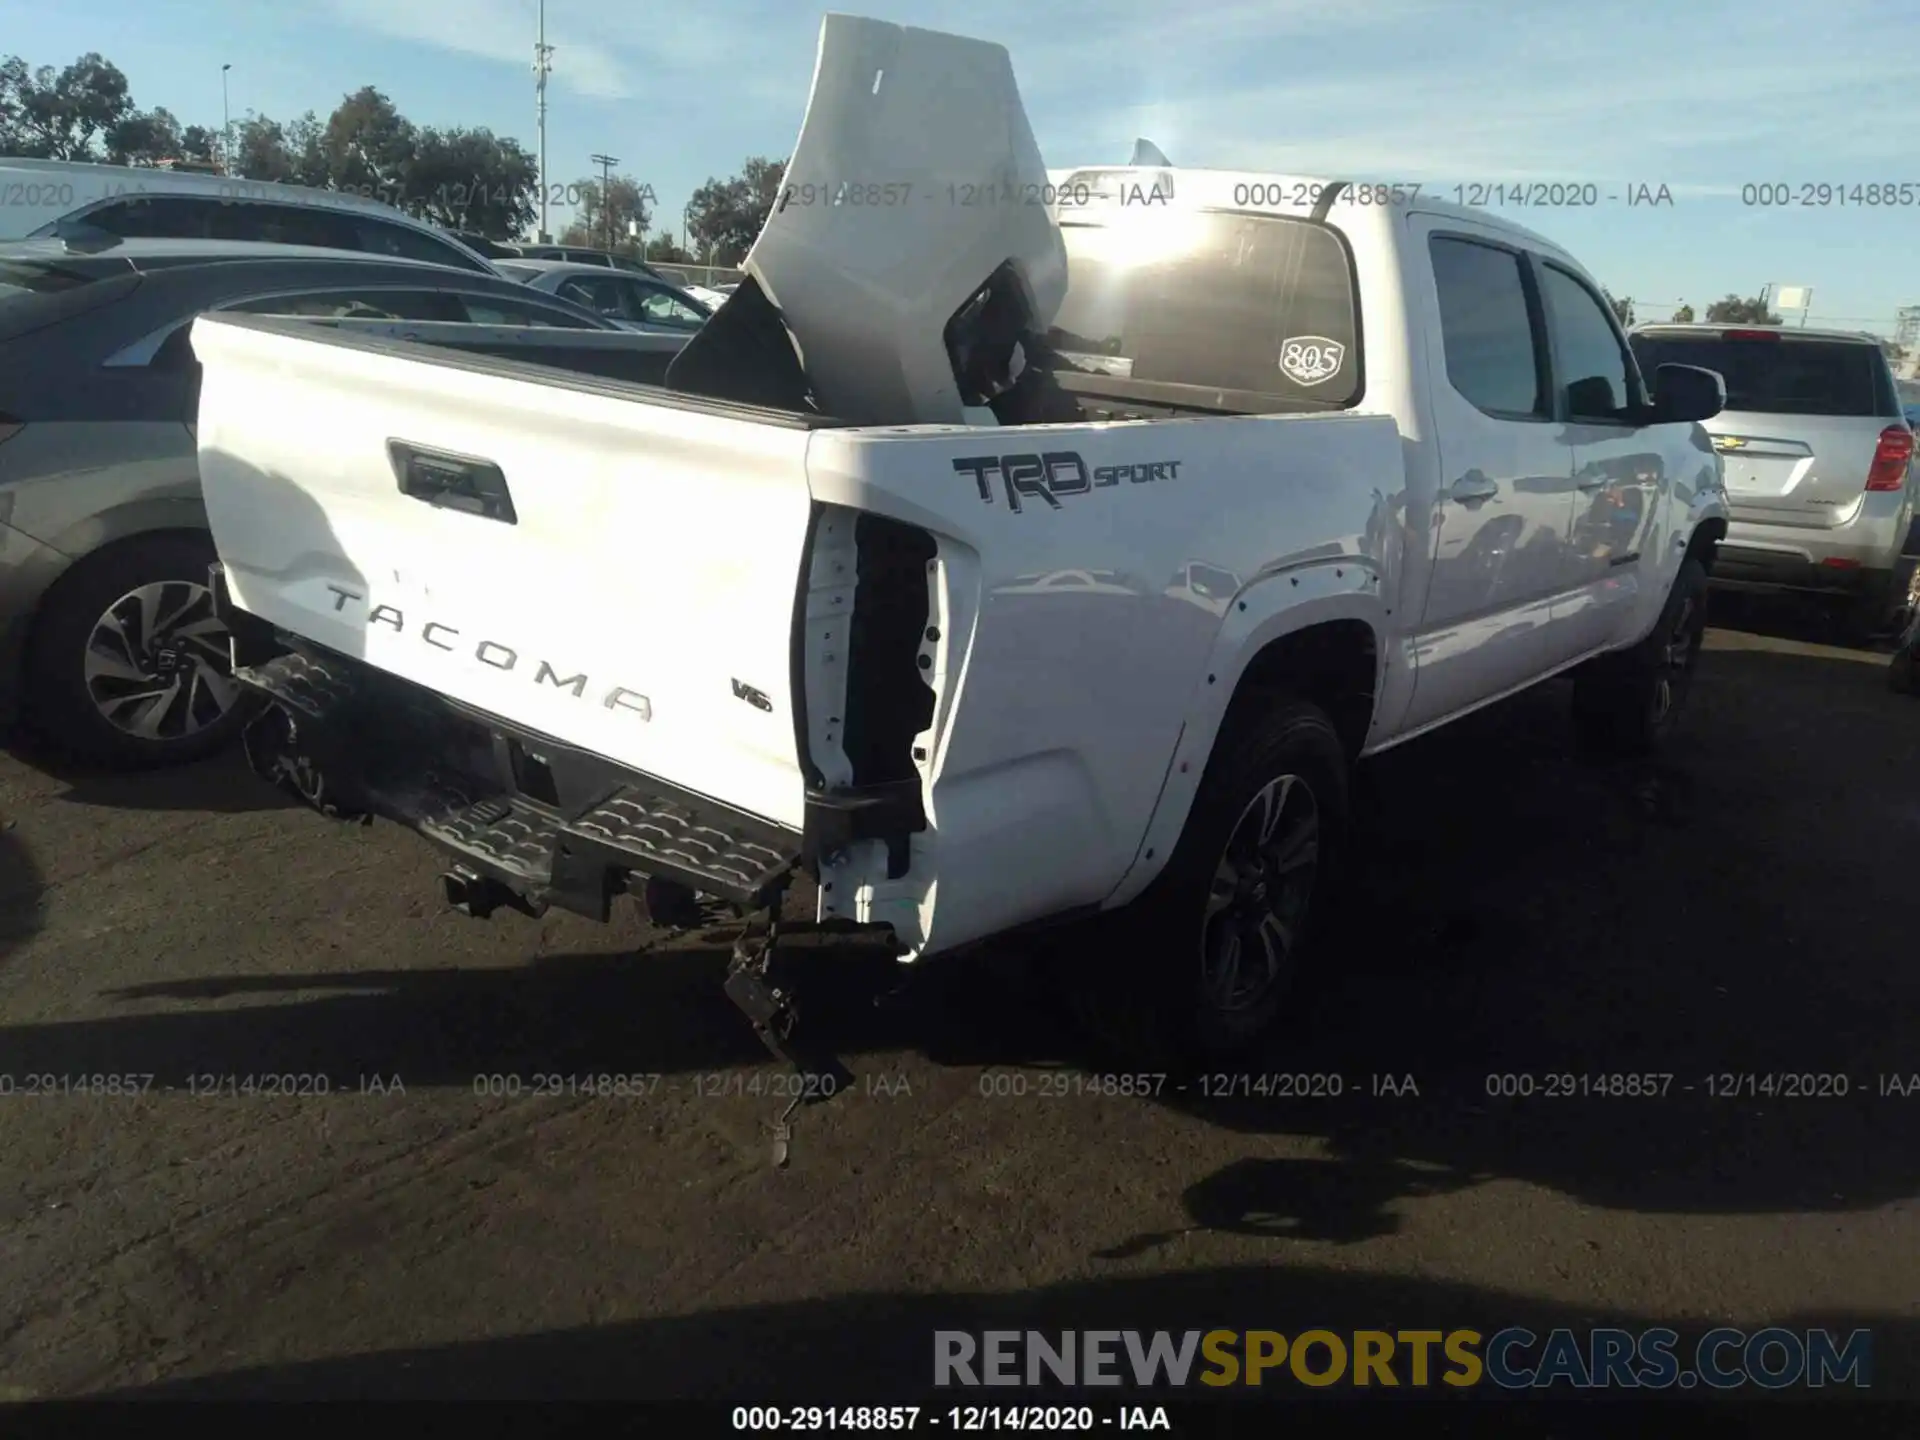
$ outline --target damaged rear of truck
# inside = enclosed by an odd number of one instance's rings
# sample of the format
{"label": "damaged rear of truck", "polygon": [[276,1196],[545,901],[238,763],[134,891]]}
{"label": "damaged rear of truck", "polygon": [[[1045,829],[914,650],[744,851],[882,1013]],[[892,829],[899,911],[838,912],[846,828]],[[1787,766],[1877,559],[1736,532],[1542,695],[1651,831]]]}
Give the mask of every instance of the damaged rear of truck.
{"label": "damaged rear of truck", "polygon": [[[1257,405],[1211,386],[1133,383],[1097,362],[1054,370],[1044,340],[1066,289],[1066,255],[1048,181],[1001,47],[837,15],[828,19],[787,191],[747,261],[748,279],[652,387],[258,317],[201,318],[192,339],[204,372],[199,427],[202,479],[219,556],[215,598],[234,635],[236,675],[271,702],[245,739],[253,765],[331,815],[406,823],[447,853],[446,898],[470,914],[558,907],[601,919],[629,892],[666,924],[699,924],[720,907],[747,917],[727,986],[776,1053],[815,1068],[794,1038],[792,997],[770,968],[781,898],[797,873],[817,877],[820,916],[889,930],[904,959],[951,950],[1026,924],[1115,908],[1139,895],[1166,863],[1242,672],[1275,634],[1313,632],[1294,658],[1325,678],[1346,755],[1367,738],[1404,464],[1393,418],[1351,413],[1304,370],[1292,400]],[[1296,245],[1335,257],[1337,285],[1298,290],[1294,332],[1325,333],[1316,304],[1357,325],[1357,280],[1338,234],[1302,220]],[[853,219],[842,202],[855,181],[899,198]],[[1265,576],[1258,604],[1234,599]],[[966,206],[959,186],[994,193]]]}

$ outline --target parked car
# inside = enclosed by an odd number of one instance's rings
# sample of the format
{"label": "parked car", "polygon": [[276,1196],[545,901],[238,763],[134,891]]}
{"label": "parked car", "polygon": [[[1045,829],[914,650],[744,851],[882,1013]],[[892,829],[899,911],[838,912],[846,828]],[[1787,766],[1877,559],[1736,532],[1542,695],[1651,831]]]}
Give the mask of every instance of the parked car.
{"label": "parked car", "polygon": [[[215,585],[266,700],[254,754],[330,774],[354,809],[407,823],[449,854],[446,896],[469,913],[561,906],[603,919],[621,892],[716,896],[750,916],[724,987],[781,1054],[792,1017],[770,923],[798,870],[816,872],[821,916],[886,932],[906,959],[959,950],[1013,928],[1124,908],[1128,944],[1088,954],[1077,993],[1146,1059],[1218,1060],[1260,1039],[1313,959],[1347,821],[1351,765],[1550,677],[1571,672],[1578,729],[1596,749],[1643,755],[1673,733],[1704,634],[1705,586],[1726,521],[1719,462],[1700,426],[1724,399],[1717,375],[1664,365],[1652,397],[1600,286],[1571,254],[1501,216],[1452,204],[1340,205],[1303,177],[1182,170],[1172,206],[1088,206],[1059,226],[1039,206],[784,208],[758,236],[752,279],[687,343],[660,390],[595,387],[391,349],[373,362],[327,333],[245,316],[200,319],[202,480],[225,577]],[[1040,189],[1046,175],[1001,46],[831,14],[790,175],[843,175],[848,155],[892,179],[979,175],[1012,195]],[[493,513],[425,506],[392,484],[387,448],[397,433]],[[873,55],[885,56],[891,106],[864,104]],[[1131,357],[1128,376],[1077,363],[1076,352]],[[1304,199],[1248,213],[1246,191]],[[974,407],[992,408],[997,429],[964,424]],[[275,558],[313,557],[296,578]]]}
{"label": "parked car", "polygon": [[1913,428],[1920,432],[1920,380],[1908,379],[1896,379],[1896,386],[1905,417]]}
{"label": "parked car", "polygon": [[683,289],[664,280],[608,268],[557,261],[501,261],[500,272],[542,292],[576,302],[625,327],[640,330],[664,330],[688,332],[701,328],[713,311]]}
{"label": "parked car", "polygon": [[514,242],[511,247],[519,259],[561,262],[622,270],[664,279],[654,268],[635,258],[613,252],[586,247]]}
{"label": "parked car", "polygon": [[519,258],[518,253],[509,243],[497,241],[475,232],[463,231],[451,231],[452,237],[469,249],[490,260],[511,259]]}
{"label": "parked car", "polygon": [[161,238],[292,244],[362,252],[492,273],[491,263],[454,238],[379,201],[345,192],[159,168],[115,166],[0,157],[0,240],[97,232],[125,238]]}
{"label": "parked car", "polygon": [[718,309],[727,299],[730,289],[714,288],[692,283],[687,283],[680,286],[683,291],[707,307],[710,311]]}
{"label": "parked car", "polygon": [[1705,425],[1723,459],[1732,523],[1714,572],[1714,584],[1731,589],[1793,592],[1840,602],[1846,627],[1855,639],[1898,628],[1913,600],[1915,499],[1914,440],[1884,349],[1876,335],[1834,330],[1694,324],[1647,324],[1635,328],[1630,339],[1644,371],[1670,362],[1713,369],[1727,381],[1728,407]]}
{"label": "parked car", "polygon": [[613,327],[590,311],[491,274],[316,249],[200,241],[128,240],[84,248],[45,240],[0,244],[0,534],[0,700],[79,755],[109,763],[160,763],[203,755],[223,742],[236,724],[223,629],[212,619],[205,575],[214,556],[200,499],[193,431],[200,375],[188,341],[189,321],[203,311],[373,317],[492,326],[554,326],[599,334]]}

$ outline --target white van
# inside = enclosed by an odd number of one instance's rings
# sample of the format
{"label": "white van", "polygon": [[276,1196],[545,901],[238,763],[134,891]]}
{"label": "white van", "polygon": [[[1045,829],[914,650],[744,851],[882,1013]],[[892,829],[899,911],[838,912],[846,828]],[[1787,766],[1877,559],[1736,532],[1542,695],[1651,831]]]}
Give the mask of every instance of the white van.
{"label": "white van", "polygon": [[0,156],[0,241],[51,235],[57,227],[82,226],[126,238],[212,239],[295,244],[405,258],[494,274],[491,263],[458,241],[371,197],[340,191],[152,167],[127,167]]}

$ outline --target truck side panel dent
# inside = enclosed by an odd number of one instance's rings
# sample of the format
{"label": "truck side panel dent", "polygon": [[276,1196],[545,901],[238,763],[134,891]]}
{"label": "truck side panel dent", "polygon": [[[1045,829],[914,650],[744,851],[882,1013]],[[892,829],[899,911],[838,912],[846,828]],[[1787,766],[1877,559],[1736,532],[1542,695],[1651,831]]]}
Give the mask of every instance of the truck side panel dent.
{"label": "truck side panel dent", "polygon": [[[1205,671],[1191,695],[1185,723],[1130,868],[1104,900],[1107,908],[1121,906],[1140,894],[1164,866],[1180,836],[1225,719],[1251,671],[1267,672],[1261,659],[1294,638],[1324,629],[1334,631],[1335,642],[1353,647],[1370,667],[1371,697],[1377,697],[1385,654],[1378,637],[1390,633],[1378,571],[1370,565],[1345,561],[1338,564],[1324,562],[1269,576],[1242,593],[1220,628]],[[1362,747],[1375,727],[1377,706],[1369,706],[1367,720],[1355,730]],[[1345,685],[1348,706],[1356,701]]]}
{"label": "truck side panel dent", "polygon": [[[1210,661],[1221,656],[1221,632],[1274,616],[1269,637],[1322,616],[1278,620],[1330,586],[1346,598],[1323,618],[1370,618],[1384,571],[1404,551],[1394,530],[1406,471],[1400,438],[1391,417],[1332,414],[1017,427],[822,429],[808,439],[808,483],[814,502],[893,518],[936,537],[935,604],[948,614],[924,771],[929,831],[914,838],[912,876],[931,874],[937,849],[940,901],[923,938],[928,953],[1106,898],[1133,864]],[[888,883],[870,858],[844,884]]]}

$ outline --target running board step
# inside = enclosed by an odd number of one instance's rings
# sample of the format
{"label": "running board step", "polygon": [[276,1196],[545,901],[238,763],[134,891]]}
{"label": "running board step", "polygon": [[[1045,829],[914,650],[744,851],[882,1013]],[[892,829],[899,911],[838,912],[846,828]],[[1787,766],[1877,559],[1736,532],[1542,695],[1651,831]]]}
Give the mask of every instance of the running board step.
{"label": "running board step", "polygon": [[[458,857],[470,870],[539,906],[550,902],[605,920],[612,896],[626,890],[631,875],[656,877],[739,907],[760,908],[785,884],[801,857],[802,835],[588,756],[598,771],[563,805],[536,802],[517,791],[512,767],[497,758],[517,733],[502,721],[469,713],[458,716],[467,738],[459,742],[446,727],[447,707],[442,698],[338,656],[292,652],[255,666],[236,667],[235,678],[284,707],[297,733],[289,737],[367,811],[408,827]],[[556,744],[540,739],[541,751],[555,754]]]}
{"label": "running board step", "polygon": [[379,800],[404,813],[393,816],[497,878],[535,892],[569,884],[575,867],[617,867],[677,881],[693,890],[744,905],[757,905],[799,859],[798,836],[790,848],[778,848],[752,837],[716,806],[707,811],[686,802],[647,795],[637,787],[624,787],[574,820],[566,820],[504,795],[475,796],[455,783],[439,780],[401,794],[387,790]]}

